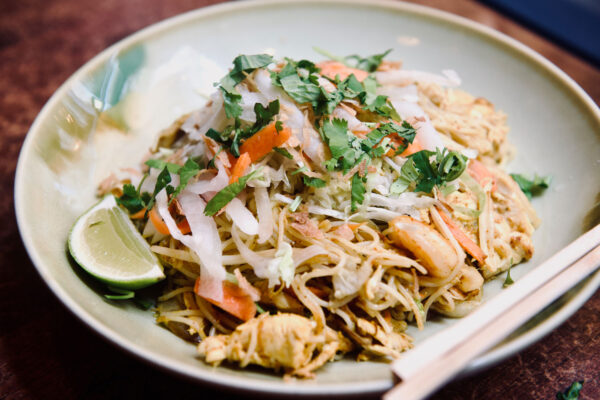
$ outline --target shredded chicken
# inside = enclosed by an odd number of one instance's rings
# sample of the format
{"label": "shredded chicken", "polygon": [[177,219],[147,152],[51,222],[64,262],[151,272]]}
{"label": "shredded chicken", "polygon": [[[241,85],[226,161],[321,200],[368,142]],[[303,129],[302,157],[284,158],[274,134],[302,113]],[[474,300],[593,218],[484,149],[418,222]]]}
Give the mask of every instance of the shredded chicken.
{"label": "shredded chicken", "polygon": [[351,345],[343,336],[328,328],[321,332],[317,331],[315,322],[295,314],[285,314],[271,315],[264,313],[258,317],[238,326],[232,334],[208,337],[198,345],[199,354],[204,357],[208,363],[216,365],[225,360],[237,362],[243,367],[249,364],[256,364],[267,368],[284,369],[289,376],[312,377],[312,372],[334,358],[338,351],[348,351]]}

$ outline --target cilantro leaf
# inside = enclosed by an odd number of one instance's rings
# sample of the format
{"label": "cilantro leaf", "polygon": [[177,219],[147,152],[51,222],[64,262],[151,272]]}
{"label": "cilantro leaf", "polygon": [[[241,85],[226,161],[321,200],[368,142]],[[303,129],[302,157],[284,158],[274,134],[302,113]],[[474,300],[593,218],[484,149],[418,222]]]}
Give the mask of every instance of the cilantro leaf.
{"label": "cilantro leaf", "polygon": [[[457,178],[466,170],[467,158],[456,151],[449,151],[445,148],[441,151],[434,152],[426,150],[423,150],[410,155],[401,170],[401,175],[390,187],[391,192],[397,194],[405,191],[412,187],[412,191],[430,193],[436,185],[441,186]],[[433,162],[430,158],[435,155]]]}
{"label": "cilantro leaf", "polygon": [[290,97],[299,104],[308,103],[316,104],[321,95],[321,90],[318,84],[307,79],[303,79],[297,74],[292,74],[278,78],[281,86]]}
{"label": "cilantro leaf", "polygon": [[280,154],[289,159],[293,159],[293,157],[286,148],[276,147],[275,146],[274,151]]}
{"label": "cilantro leaf", "polygon": [[352,99],[358,97],[363,91],[363,86],[357,79],[354,74],[350,74],[346,79],[342,81],[337,78],[333,81],[336,87],[336,90],[329,92],[322,87],[320,87],[321,92],[321,96],[317,99],[316,104],[313,103],[316,115],[330,115],[340,102],[345,99]]}
{"label": "cilantro leaf", "polygon": [[220,80],[219,85],[223,95],[225,112],[228,118],[236,118],[240,116],[242,112],[240,104],[241,96],[234,87],[245,79],[246,75],[259,68],[263,68],[273,62],[272,56],[265,54],[258,54],[256,55],[240,55],[233,60],[234,67],[227,75]]}
{"label": "cilantro leaf", "polygon": [[246,186],[246,183],[250,180],[259,177],[261,174],[261,170],[257,169],[244,176],[241,177],[236,181],[228,185],[217,193],[206,205],[204,214],[208,216],[213,216],[217,213],[239,194]]}
{"label": "cilantro leaf", "polygon": [[408,190],[411,184],[416,181],[419,177],[419,173],[415,166],[414,162],[409,158],[403,165],[401,168],[401,176],[395,181],[394,181],[390,187],[390,194],[400,194]]}
{"label": "cilantro leaf", "polygon": [[[383,156],[391,146],[388,136],[393,135],[396,137],[403,139],[402,143],[412,143],[416,133],[413,127],[405,121],[401,126],[392,122],[383,124],[369,133],[364,139],[359,139],[348,131],[347,120],[333,118],[335,119],[325,121],[320,129],[323,140],[327,143],[333,159],[328,160],[325,165],[328,170],[341,170],[346,172],[356,165],[363,161]],[[403,144],[403,150],[408,144]]]}
{"label": "cilantro leaf", "polygon": [[344,57],[336,56],[329,52],[325,50],[321,49],[317,47],[312,47],[316,52],[321,54],[328,58],[342,63],[350,67],[361,69],[370,72],[374,72],[379,66],[382,62],[384,57],[392,51],[392,49],[389,49],[383,53],[377,54],[363,58],[358,55],[352,55]]}
{"label": "cilantro leaf", "polygon": [[125,184],[123,187],[123,193],[121,197],[116,198],[117,203],[124,207],[132,214],[137,212],[141,210],[145,207],[145,203],[142,197],[133,185],[129,184]]}
{"label": "cilantro leaf", "polygon": [[[370,72],[375,72],[382,62],[384,57],[388,55],[393,49],[389,49],[382,53],[369,56],[363,58],[357,55],[352,55],[345,57],[346,61],[350,63],[352,67],[364,70]],[[352,66],[352,61],[355,63]]]}
{"label": "cilantro leaf", "polygon": [[320,188],[324,187],[326,185],[325,181],[319,178],[313,177],[309,177],[305,175],[304,174],[303,179],[304,184],[311,187]]}
{"label": "cilantro leaf", "polygon": [[280,104],[278,98],[268,104],[266,108],[260,103],[255,103],[254,108],[255,115],[256,117],[256,121],[253,126],[253,130],[258,131],[263,127],[269,124],[274,117],[279,114],[280,108]]}
{"label": "cilantro leaf", "polygon": [[[395,149],[396,154],[402,153],[407,148],[409,144],[413,142],[416,135],[416,130],[406,121],[404,121],[401,126],[393,122],[386,123],[373,130],[367,135],[366,139],[362,142],[366,152],[373,156],[373,152],[379,149],[384,150],[385,146],[382,145],[382,139],[391,135],[402,140]],[[385,151],[377,151],[376,154],[383,155],[387,150]]]}
{"label": "cilantro leaf", "polygon": [[360,93],[359,97],[366,110],[376,113],[385,117],[400,121],[401,118],[389,100],[387,96],[379,95],[376,94],[377,82],[373,76],[368,76],[362,83],[364,90]]}
{"label": "cilantro leaf", "polygon": [[187,185],[190,179],[197,175],[200,172],[201,168],[195,161],[190,158],[186,161],[183,167],[180,168],[178,172],[179,178],[179,184],[172,194],[172,197],[169,204],[176,198]]}
{"label": "cilantro leaf", "polygon": [[361,146],[361,141],[356,136],[349,134],[346,120],[335,118],[324,122],[321,128],[321,133],[330,150],[333,161],[326,161],[326,168],[330,170],[341,170],[346,172],[366,158],[368,158]]}
{"label": "cilantro leaf", "polygon": [[365,185],[366,181],[366,177],[361,177],[358,172],[353,175],[351,183],[351,211],[353,212],[357,210],[358,206],[364,202],[364,195],[366,191],[366,187]]}
{"label": "cilantro leaf", "polygon": [[541,177],[536,174],[532,180],[531,180],[520,174],[510,174],[511,176],[517,183],[525,195],[530,199],[534,196],[541,195],[543,191],[549,187],[551,179],[549,176],[545,177]]}
{"label": "cilantro leaf", "polygon": [[150,159],[145,162],[145,165],[160,170],[167,168],[170,173],[178,173],[178,172],[181,167],[180,165],[172,163],[166,162],[164,160],[156,159]]}
{"label": "cilantro leaf", "polygon": [[236,118],[241,115],[243,110],[240,104],[242,97],[240,94],[226,91],[222,86],[220,91],[222,91],[224,104],[223,104],[226,115],[229,118]]}
{"label": "cilantro leaf", "polygon": [[165,166],[162,171],[158,175],[156,184],[150,200],[147,205],[147,210],[151,210],[154,204],[157,194],[163,189],[171,182],[171,178],[170,173],[167,166]]}
{"label": "cilantro leaf", "polygon": [[437,182],[435,170],[430,162],[429,157],[434,153],[430,151],[424,150],[416,153],[410,156],[411,159],[414,163],[416,170],[420,172],[419,179],[416,183],[415,191],[420,192],[430,193]]}
{"label": "cilantro leaf", "polygon": [[511,268],[509,268],[507,272],[507,274],[505,280],[503,284],[504,289],[505,288],[513,284],[514,282],[514,281],[511,277],[510,272]]}
{"label": "cilantro leaf", "polygon": [[329,147],[333,158],[338,158],[343,156],[348,146],[349,137],[348,134],[348,126],[346,120],[335,118],[331,120],[325,121],[321,129],[321,133]]}
{"label": "cilantro leaf", "polygon": [[576,381],[572,383],[570,387],[569,387],[563,392],[558,392],[556,396],[556,400],[578,400],[582,386],[584,382],[583,380],[579,381]]}

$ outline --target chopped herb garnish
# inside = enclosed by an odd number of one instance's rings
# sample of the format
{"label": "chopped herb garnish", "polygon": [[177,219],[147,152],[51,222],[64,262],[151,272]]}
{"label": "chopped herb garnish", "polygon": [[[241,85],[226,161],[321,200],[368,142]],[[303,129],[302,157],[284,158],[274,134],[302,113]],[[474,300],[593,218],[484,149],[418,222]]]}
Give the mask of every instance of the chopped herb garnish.
{"label": "chopped herb garnish", "polygon": [[297,169],[292,172],[291,173],[292,176],[297,174],[303,172],[307,171],[309,169],[305,166],[303,166]]}
{"label": "chopped herb garnish", "polygon": [[391,144],[389,137],[402,138],[400,148],[405,149],[407,145],[413,141],[415,136],[415,131],[413,127],[405,121],[401,126],[392,122],[383,124],[369,133],[364,139],[360,139],[348,131],[347,120],[335,119],[325,121],[320,129],[322,137],[329,147],[332,157],[331,159],[325,162],[325,167],[330,171],[338,170],[346,173],[351,169],[364,161],[368,163],[371,159],[381,157],[390,149],[396,149]]}
{"label": "chopped herb garnish", "polygon": [[[305,60],[296,61],[286,58],[286,65],[278,72],[270,72],[273,84],[280,87],[295,101],[302,104],[311,103],[316,116],[330,115],[341,101],[348,99],[359,99],[365,106],[365,110],[376,113],[387,118],[392,118],[399,121],[400,117],[387,97],[376,93],[377,84],[374,77],[368,77],[361,83],[354,74],[350,74],[346,79],[341,80],[337,77],[333,79],[327,78],[334,83],[335,89],[331,91],[326,90],[319,82],[319,70],[312,62]],[[372,72],[378,66],[386,52],[363,60],[357,56],[350,56],[347,60],[354,60],[357,65]]]}
{"label": "chopped herb garnish", "polygon": [[361,161],[367,158],[367,154],[363,150],[361,146],[361,140],[348,132],[347,120],[333,118],[331,121],[325,121],[322,127],[321,132],[325,142],[328,144],[332,157],[333,158],[326,163],[326,167],[330,170],[341,170],[345,173]]}
{"label": "chopped herb garnish", "polygon": [[505,280],[503,284],[503,287],[507,287],[513,284],[514,282],[514,281],[511,277],[510,273],[512,265],[507,271],[507,274]]}
{"label": "chopped herb garnish", "polygon": [[551,181],[551,177],[541,177],[536,174],[532,180],[531,180],[520,174],[511,174],[511,176],[517,183],[525,195],[530,199],[534,196],[541,195],[543,191],[549,187]]}
{"label": "chopped herb garnish", "polygon": [[[467,165],[467,157],[455,151],[449,151],[445,148],[435,152],[423,150],[410,155],[401,170],[401,175],[391,186],[392,193],[398,194],[408,190],[429,193],[433,190],[434,186],[443,187],[443,185],[456,179],[463,173]],[[436,156],[432,161],[432,156]]]}
{"label": "chopped herb garnish", "polygon": [[401,168],[401,173],[399,178],[395,181],[394,181],[390,187],[390,194],[400,194],[408,190],[411,184],[419,179],[419,171],[415,168],[415,163],[408,159]]}
{"label": "chopped herb garnish", "polygon": [[234,87],[243,81],[248,74],[252,73],[256,69],[265,67],[274,61],[271,55],[264,54],[256,55],[241,55],[235,58],[233,62],[234,68],[218,83],[223,94],[225,112],[228,118],[236,118],[240,116],[242,112],[242,107],[240,106],[241,96]]}
{"label": "chopped herb garnish", "polygon": [[213,216],[216,214],[240,193],[246,186],[246,184],[249,180],[257,178],[261,175],[261,169],[257,169],[244,176],[241,177],[236,181],[228,185],[217,193],[206,205],[204,214],[208,216]]}
{"label": "chopped herb garnish", "polygon": [[364,90],[359,94],[359,98],[365,107],[366,110],[376,113],[385,117],[400,121],[401,118],[387,97],[387,96],[376,94],[377,82],[373,76],[368,76],[362,83]]}
{"label": "chopped herb garnish", "polygon": [[162,170],[166,168],[171,173],[177,173],[181,167],[180,165],[172,163],[167,162],[163,160],[157,159],[150,159],[145,162],[145,165],[158,170]]}
{"label": "chopped herb garnish", "polygon": [[384,57],[388,55],[393,49],[389,49],[382,53],[373,55],[363,58],[357,55],[351,55],[344,58],[349,62],[350,62],[350,66],[370,72],[375,72],[382,62]]}
{"label": "chopped herb garnish", "polygon": [[295,212],[299,206],[301,204],[302,200],[301,196],[296,196],[296,197],[291,204],[290,202],[289,209],[290,211]]}
{"label": "chopped herb garnish", "polygon": [[319,188],[325,187],[326,183],[325,181],[319,178],[314,177],[310,177],[305,175],[303,177],[303,181],[305,185],[312,187]]}
{"label": "chopped herb garnish", "polygon": [[132,214],[142,210],[145,207],[149,200],[150,196],[148,193],[141,194],[133,185],[129,184],[125,184],[123,187],[123,192],[122,196],[116,199],[117,203],[125,208]]}
{"label": "chopped herb garnish", "polygon": [[558,392],[556,396],[556,400],[578,400],[582,386],[584,382],[583,380],[579,381],[576,381],[572,383],[570,387],[569,387],[563,392]]}
{"label": "chopped herb garnish", "polygon": [[[274,151],[280,154],[289,159],[293,159],[293,157],[286,148],[276,147],[275,146]],[[281,122],[279,121],[278,121],[276,122]],[[277,129],[277,126],[276,127]]]}
{"label": "chopped herb garnish", "polygon": [[319,71],[312,62],[305,60],[295,61],[290,59],[286,59],[286,64],[280,72],[271,72],[271,78],[274,85],[282,87],[293,100],[299,103],[310,103],[316,107],[317,102],[321,95],[321,89],[317,81],[318,77],[315,73]]}
{"label": "chopped herb garnish", "polygon": [[[154,190],[149,201],[146,205],[147,210],[151,210],[154,205],[155,199],[158,193],[165,188],[166,188],[171,181],[171,177],[168,166],[165,166],[159,174],[156,182]],[[172,191],[175,190],[171,187]]]}
{"label": "chopped herb garnish", "polygon": [[353,175],[351,183],[351,211],[353,212],[357,210],[358,206],[364,202],[364,195],[366,191],[366,187],[365,185],[366,181],[366,177],[361,177],[358,172]]}
{"label": "chopped herb garnish", "polygon": [[[176,198],[187,185],[190,179],[197,175],[203,168],[190,157],[183,166],[172,163],[168,163],[159,159],[152,159],[145,162],[146,165],[152,168],[161,169],[153,192],[138,211],[145,207],[149,210],[153,207],[156,195],[164,188],[171,197],[169,204]],[[179,183],[176,188],[168,184],[171,182],[171,174],[175,174],[179,175]]]}
{"label": "chopped herb garnish", "polygon": [[272,120],[279,112],[280,108],[280,104],[278,99],[270,102],[266,108],[260,103],[255,103],[254,110],[256,118],[256,122],[252,125],[242,129],[240,120],[236,119],[233,125],[228,126],[222,133],[210,128],[205,135],[221,144],[231,152],[236,157],[240,157],[239,148],[242,142],[255,134],[269,124]]}
{"label": "chopped herb garnish", "polygon": [[259,314],[262,314],[266,312],[260,305],[258,302],[255,302],[256,309]]}
{"label": "chopped herb garnish", "polygon": [[200,172],[201,168],[195,161],[190,158],[186,162],[177,172],[179,176],[179,184],[171,194],[172,195],[171,199],[169,203],[175,199],[187,185],[190,179],[197,175]]}
{"label": "chopped herb garnish", "polygon": [[379,66],[382,62],[384,57],[392,51],[392,49],[389,49],[381,54],[377,54],[363,58],[358,55],[352,55],[344,57],[336,56],[329,52],[325,50],[321,49],[317,47],[312,47],[316,52],[323,55],[328,58],[342,63],[350,67],[361,69],[370,72],[376,71]]}
{"label": "chopped herb garnish", "polygon": [[[275,122],[275,129],[277,133],[281,132],[283,129],[283,125],[282,121],[279,120]],[[288,153],[289,155],[289,152]]]}

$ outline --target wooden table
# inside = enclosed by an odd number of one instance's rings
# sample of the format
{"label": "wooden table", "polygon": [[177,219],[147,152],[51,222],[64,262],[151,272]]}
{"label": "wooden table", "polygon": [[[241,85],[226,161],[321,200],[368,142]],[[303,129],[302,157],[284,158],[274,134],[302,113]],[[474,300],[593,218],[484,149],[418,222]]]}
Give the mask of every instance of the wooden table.
{"label": "wooden table", "polygon": [[[0,2],[0,177],[4,190],[0,203],[0,211],[3,228],[0,232],[0,253],[3,265],[0,269],[0,399],[59,399],[150,398],[226,398],[213,389],[186,382],[144,364],[107,343],[88,329],[51,294],[34,269],[20,240],[14,215],[13,196],[14,173],[20,147],[30,125],[43,105],[57,88],[78,68],[96,54],[114,42],[152,23],[217,1],[169,0],[127,0],[23,0]],[[558,390],[567,387],[575,380],[586,379],[581,398],[600,399],[600,294],[597,293],[568,321],[541,341],[486,372],[450,384],[435,395],[433,399],[553,399]],[[417,2],[455,13],[488,25],[517,39],[544,55],[577,81],[596,101],[600,101],[600,71],[585,62],[496,12],[472,1],[421,0]]]}

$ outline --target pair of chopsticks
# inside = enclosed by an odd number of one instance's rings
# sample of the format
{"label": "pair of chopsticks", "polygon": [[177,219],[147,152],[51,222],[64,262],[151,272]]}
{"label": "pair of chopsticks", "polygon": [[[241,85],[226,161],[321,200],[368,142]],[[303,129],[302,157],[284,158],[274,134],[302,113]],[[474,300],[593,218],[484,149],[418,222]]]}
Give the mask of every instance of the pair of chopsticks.
{"label": "pair of chopsticks", "polygon": [[392,364],[392,371],[399,380],[398,384],[383,396],[383,400],[411,400],[422,399],[431,394],[455,376],[473,359],[498,343],[575,285],[600,267],[600,224],[563,249],[454,325],[431,337]]}

